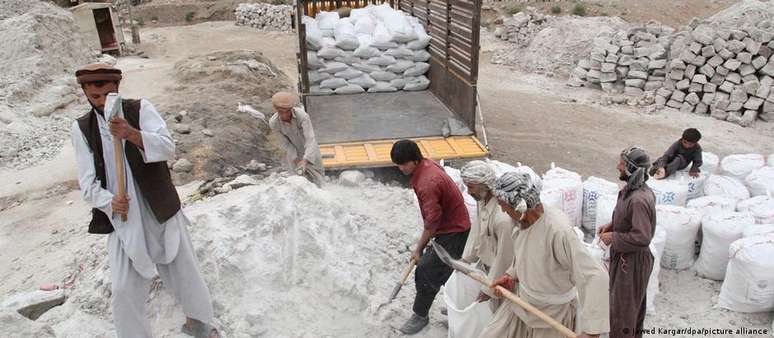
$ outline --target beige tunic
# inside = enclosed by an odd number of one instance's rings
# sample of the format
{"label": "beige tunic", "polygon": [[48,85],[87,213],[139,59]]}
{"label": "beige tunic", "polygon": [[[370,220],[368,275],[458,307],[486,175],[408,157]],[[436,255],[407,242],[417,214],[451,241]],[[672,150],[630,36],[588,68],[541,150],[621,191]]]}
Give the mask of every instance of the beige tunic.
{"label": "beige tunic", "polygon": [[[475,245],[471,253],[471,257],[467,258],[468,261],[474,261],[478,258],[484,264],[487,270],[487,276],[489,280],[493,280],[503,275],[513,262],[513,243],[512,232],[516,229],[509,216],[501,210],[496,198],[492,197],[487,202],[479,201],[477,205],[477,221],[478,225]],[[482,291],[491,297],[494,296],[491,288],[483,286]]]}
{"label": "beige tunic", "polygon": [[[609,331],[609,287],[608,275],[583,247],[573,230],[567,217],[560,210],[544,205],[545,213],[537,222],[528,228],[514,232],[514,263],[506,273],[519,279],[515,293],[520,297],[540,310],[578,333],[599,334]],[[481,336],[494,338],[509,337],[546,337],[564,337],[560,333],[538,318],[515,304],[508,302],[499,308],[492,321],[487,326]],[[583,307],[578,310],[578,300]],[[580,322],[576,326],[576,314]]]}
{"label": "beige tunic", "polygon": [[324,170],[319,146],[316,140],[310,117],[301,107],[293,107],[293,116],[290,122],[284,122],[279,119],[278,113],[276,113],[270,118],[269,125],[273,132],[277,137],[283,149],[286,153],[286,157],[288,168],[294,174],[296,170],[295,160],[299,159],[303,159],[308,162],[307,169],[304,175],[313,182],[319,185],[322,181],[324,176]]}

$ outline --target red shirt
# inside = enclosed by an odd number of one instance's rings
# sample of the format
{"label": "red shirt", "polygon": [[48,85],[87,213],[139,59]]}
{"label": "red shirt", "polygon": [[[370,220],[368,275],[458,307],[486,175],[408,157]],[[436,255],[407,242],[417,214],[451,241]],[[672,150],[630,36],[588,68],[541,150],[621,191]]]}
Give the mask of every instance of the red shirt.
{"label": "red shirt", "polygon": [[417,196],[424,223],[424,228],[428,230],[435,230],[437,234],[464,232],[470,228],[470,219],[461,193],[453,181],[438,164],[425,158],[418,165],[412,174],[410,184]]}

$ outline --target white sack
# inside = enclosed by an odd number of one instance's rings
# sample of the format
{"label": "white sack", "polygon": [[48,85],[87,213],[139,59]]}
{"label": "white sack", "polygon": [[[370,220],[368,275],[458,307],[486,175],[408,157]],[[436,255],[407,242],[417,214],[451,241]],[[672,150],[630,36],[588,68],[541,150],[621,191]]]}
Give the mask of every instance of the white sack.
{"label": "white sack", "polygon": [[362,45],[355,50],[353,55],[364,59],[370,59],[370,58],[378,56],[380,54],[379,50],[373,47],[367,46],[369,47],[363,47]]}
{"label": "white sack", "polygon": [[308,50],[307,55],[307,64],[309,69],[315,69],[313,70],[319,69],[324,67],[325,65],[322,60],[318,59],[317,53]]}
{"label": "white sack", "polygon": [[423,75],[412,79],[413,80],[407,82],[403,89],[403,90],[408,91],[419,91],[424,90],[428,88],[430,83],[429,79]]}
{"label": "white sack", "polygon": [[774,223],[772,224],[755,224],[745,227],[743,234],[743,238],[769,234],[774,234]]}
{"label": "white sack", "polygon": [[687,202],[687,207],[694,209],[699,210],[702,215],[706,215],[713,212],[723,211],[728,212],[732,212],[736,210],[738,200],[734,198],[726,196],[714,195],[712,196],[706,196],[691,200]]}
{"label": "white sack", "polygon": [[[716,154],[709,152],[704,151],[702,154],[702,166],[698,169],[700,169],[702,173],[706,174],[708,176],[712,174],[716,174],[718,170],[720,163],[720,158]],[[685,168],[679,171],[684,172],[688,172],[692,166],[690,165]]]}
{"label": "white sack", "polygon": [[359,43],[359,48],[364,47],[362,48],[369,47],[370,47],[373,42],[373,37],[372,35],[362,34],[357,34],[357,38]]}
{"label": "white sack", "polygon": [[390,86],[390,83],[388,82],[381,81],[377,81],[375,86],[371,88],[370,87],[368,91],[369,93],[388,92],[393,92],[397,91],[397,88]]}
{"label": "white sack", "polygon": [[353,68],[361,71],[365,73],[370,73],[382,70],[379,66],[371,65],[362,62],[360,63],[356,63],[352,65]]}
{"label": "white sack", "polygon": [[717,195],[726,196],[735,198],[738,200],[742,200],[750,198],[750,194],[745,185],[739,180],[733,177],[718,175],[711,175],[705,183],[704,192],[706,196]]}
{"label": "white sack", "polygon": [[572,225],[577,227],[581,226],[582,220],[583,188],[583,183],[579,174],[555,166],[544,174],[543,179],[543,187],[540,194],[541,202],[547,205],[551,205],[562,210],[567,215],[570,220]]}
{"label": "white sack", "polygon": [[392,36],[387,28],[383,22],[378,22],[375,27],[373,34],[373,43],[377,43],[381,45],[385,45],[392,42],[394,44],[392,40]]}
{"label": "white sack", "polygon": [[397,78],[390,81],[390,85],[400,90],[404,88],[407,82],[404,78]]}
{"label": "white sack", "polygon": [[334,90],[335,94],[356,94],[363,93],[365,90],[360,86],[353,84],[347,84],[347,85],[337,88]]}
{"label": "white sack", "polygon": [[582,183],[583,191],[582,214],[582,225],[587,231],[594,233],[596,226],[597,201],[601,195],[612,195],[617,197],[619,189],[618,185],[614,183],[597,177],[592,176]]}
{"label": "white sack", "polygon": [[727,269],[726,278],[723,282],[718,300],[718,306],[732,311],[748,313],[759,312],[765,312],[774,310],[774,258],[774,235],[764,235],[745,238],[735,241],[729,249],[730,260]]}
{"label": "white sack", "polygon": [[661,180],[649,179],[646,184],[651,188],[655,195],[657,205],[672,205],[685,207],[688,194],[688,183],[672,180]]}
{"label": "white sack", "polygon": [[317,21],[313,18],[306,16],[301,19],[305,26],[306,38],[306,45],[309,50],[316,51],[322,48],[323,40],[323,34],[318,25]]}
{"label": "white sack", "polygon": [[490,306],[489,301],[480,303],[475,301],[479,294],[480,284],[466,275],[455,271],[449,278],[443,288],[443,297],[448,313],[448,338],[461,338],[478,337],[485,327],[491,320],[493,316]]}
{"label": "white sack", "polygon": [[677,206],[667,205],[657,205],[657,228],[661,227],[667,231],[665,244],[660,263],[663,268],[677,270],[681,270],[689,268],[694,263],[695,245],[701,221],[701,216],[698,211]]}
{"label": "white sack", "polygon": [[354,26],[354,30],[356,34],[364,34],[373,35],[376,25],[376,21],[369,15],[366,16],[358,17]]}
{"label": "white sack", "polygon": [[325,47],[331,48],[335,48],[335,44],[336,42],[334,38],[332,37],[323,37],[322,42],[322,48],[327,48]]}
{"label": "white sack", "polygon": [[594,227],[595,229],[606,224],[611,223],[614,210],[617,203],[617,195],[608,195],[604,194],[599,196],[596,202],[596,214]]}
{"label": "white sack", "polygon": [[329,88],[320,88],[320,86],[310,86],[310,94],[313,95],[329,95],[333,94],[333,90]]}
{"label": "white sack", "polygon": [[392,56],[396,58],[411,59],[413,58],[414,53],[412,50],[402,46],[398,46],[397,48],[391,48],[386,51],[385,54],[388,55]]}
{"label": "white sack", "polygon": [[659,263],[666,243],[666,238],[667,234],[666,230],[660,227],[656,226],[655,232],[649,247],[654,258],[654,264],[650,274],[646,291],[646,314],[655,314],[655,298],[660,293],[659,282],[659,275],[661,267]]}
{"label": "white sack", "polygon": [[323,80],[328,79],[332,76],[331,75],[327,73],[323,73],[316,71],[311,71],[309,72],[308,73],[308,78],[309,82],[313,85],[318,84]]}
{"label": "white sack", "polygon": [[372,72],[370,75],[374,80],[379,81],[383,81],[388,82],[393,80],[397,78],[397,77],[398,76],[391,72],[381,71],[375,71],[377,72]]}
{"label": "white sack", "polygon": [[767,165],[770,167],[774,167],[774,153],[770,154],[769,154],[767,158]]}
{"label": "white sack", "polygon": [[366,16],[372,19],[373,20],[374,19],[370,12],[369,6],[368,6],[364,8],[355,8],[351,9],[349,17],[355,22],[359,22],[361,18]]}
{"label": "white sack", "polygon": [[766,165],[763,155],[757,154],[736,154],[727,156],[721,161],[721,171],[724,175],[734,177],[740,180],[744,180],[747,176],[755,170],[760,168]]}
{"label": "white sack", "polygon": [[367,63],[372,65],[385,66],[389,66],[395,64],[397,61],[394,57],[385,55],[382,55],[374,57],[368,59]]}
{"label": "white sack", "polygon": [[421,24],[417,23],[418,24],[413,24],[414,31],[417,39],[408,43],[407,47],[414,50],[423,50],[428,47],[428,46],[432,38],[426,33],[425,28]]}
{"label": "white sack", "polygon": [[359,42],[357,38],[353,36],[349,37],[348,37],[337,39],[336,42],[335,46],[343,50],[351,51],[356,50],[359,45]]}
{"label": "white sack", "polygon": [[338,72],[343,71],[349,68],[346,64],[339,62],[329,62],[324,66],[326,67],[321,69],[318,71],[325,73],[334,74]]}
{"label": "white sack", "polygon": [[336,25],[339,20],[339,16],[338,12],[321,12],[317,13],[315,18],[321,30],[328,30],[332,32],[335,28]]}
{"label": "white sack", "polygon": [[690,201],[690,200],[704,196],[704,185],[708,176],[708,174],[701,172],[698,177],[691,177],[687,171],[679,171],[674,174],[667,179],[669,180],[673,180],[678,182],[687,184],[688,186],[687,200]]}
{"label": "white sack", "polygon": [[383,21],[392,36],[394,42],[404,43],[412,41],[417,38],[414,28],[402,13],[403,12],[394,11],[384,17]]}
{"label": "white sack", "polygon": [[758,196],[742,201],[737,204],[737,211],[750,213],[755,219],[756,223],[761,224],[765,224],[774,223],[774,198],[768,196]]}
{"label": "white sack", "polygon": [[371,78],[368,74],[362,74],[362,75],[356,78],[347,81],[351,84],[357,85],[365,89],[373,87],[376,85],[376,81]]}
{"label": "white sack", "polygon": [[417,62],[412,65],[414,66],[406,70],[403,74],[404,76],[411,77],[416,77],[424,74],[429,70],[430,66],[428,63],[422,62]]}
{"label": "white sack", "polygon": [[359,45],[359,41],[355,34],[355,30],[353,24],[349,20],[341,19],[335,26],[334,32],[334,36],[336,41],[336,47],[340,48],[344,50],[352,50],[356,49]]}
{"label": "white sack", "polygon": [[745,178],[745,182],[752,196],[770,195],[774,195],[774,167],[765,166],[754,171]]}
{"label": "white sack", "polygon": [[338,48],[334,47],[322,47],[317,53],[318,57],[326,59],[333,59],[344,55],[342,50]]}
{"label": "white sack", "polygon": [[364,74],[364,73],[358,70],[351,68],[347,68],[347,69],[343,71],[337,72],[333,75],[336,77],[341,78],[348,80],[357,78]]}
{"label": "white sack", "polygon": [[695,265],[698,275],[709,279],[718,280],[724,280],[726,272],[726,267],[728,263],[728,250],[731,244],[738,239],[742,238],[743,234],[744,228],[755,223],[753,217],[746,213],[728,212],[716,212],[705,215],[702,219],[702,242],[701,251]]}
{"label": "white sack", "polygon": [[323,89],[327,88],[331,89],[335,89],[346,86],[347,85],[347,81],[343,79],[339,78],[334,78],[330,79],[327,79],[322,81],[319,87]]}
{"label": "white sack", "polygon": [[354,56],[351,51],[346,51],[344,55],[334,58],[334,61],[340,62],[344,63],[348,65],[352,65],[357,63],[361,63],[363,61],[361,58],[357,57]]}
{"label": "white sack", "polygon": [[488,164],[494,169],[496,177],[500,177],[504,174],[508,172],[512,172],[523,173],[530,175],[531,177],[540,179],[540,177],[533,169],[528,166],[521,165],[519,162],[516,167],[509,164],[495,160],[485,159],[484,161]]}
{"label": "white sack", "polygon": [[426,62],[431,58],[431,54],[425,50],[416,50],[413,55],[412,60],[416,62]]}
{"label": "white sack", "polygon": [[399,60],[395,63],[387,66],[386,70],[397,74],[402,74],[407,70],[415,66],[413,61],[403,60]]}

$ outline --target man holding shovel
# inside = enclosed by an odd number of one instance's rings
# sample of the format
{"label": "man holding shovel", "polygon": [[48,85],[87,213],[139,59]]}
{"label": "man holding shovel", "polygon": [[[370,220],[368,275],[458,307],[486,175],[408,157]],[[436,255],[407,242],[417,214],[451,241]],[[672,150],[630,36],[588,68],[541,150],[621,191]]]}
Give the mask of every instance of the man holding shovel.
{"label": "man holding shovel", "polygon": [[298,95],[288,92],[278,92],[272,96],[272,104],[276,112],[269,120],[269,126],[279,141],[286,154],[287,163],[289,170],[305,177],[312,182],[319,186],[323,183],[325,174],[320,151],[309,115],[298,104]]}
{"label": "man holding shovel", "polygon": [[[519,228],[514,237],[514,261],[510,269],[493,283],[491,287],[502,286],[547,316],[552,318],[571,330],[584,333],[577,337],[595,337],[609,330],[609,298],[607,274],[581,244],[574,232],[567,216],[561,210],[541,204],[540,197],[542,183],[540,179],[524,173],[508,172],[496,181],[495,194],[501,207],[513,220],[513,226]],[[534,312],[513,303],[503,303],[480,337],[493,338],[515,338],[520,337],[543,338],[563,337],[565,335],[554,328]],[[580,323],[575,321],[580,302]],[[500,296],[501,292],[495,289],[495,293]]]}
{"label": "man holding shovel", "polygon": [[415,334],[422,330],[429,322],[428,317],[430,307],[441,286],[446,283],[452,272],[452,268],[448,266],[440,259],[432,248],[425,248],[431,239],[440,244],[455,258],[459,258],[463,251],[470,228],[470,219],[461,193],[453,181],[437,163],[423,157],[417,144],[410,140],[400,140],[394,144],[391,150],[391,158],[393,163],[397,164],[402,173],[411,177],[410,184],[416,194],[424,223],[424,229],[412,254],[412,260],[417,263],[415,274],[416,294],[413,306],[414,315],[399,329],[405,334]]}
{"label": "man holding shovel", "polygon": [[157,272],[166,286],[182,306],[187,319],[182,332],[198,338],[220,337],[213,325],[213,309],[209,291],[199,271],[187,228],[190,223],[181,210],[179,197],[172,182],[166,162],[175,157],[175,146],[163,119],[148,100],[122,100],[116,95],[123,72],[106,64],[90,64],[77,71],[75,75],[92,107],[89,112],[73,123],[71,137],[76,153],[79,183],[84,200],[93,207],[88,233],[108,234],[107,249],[111,276],[112,308],[117,336],[121,338],[152,338],[145,311],[146,301],[152,280]]}

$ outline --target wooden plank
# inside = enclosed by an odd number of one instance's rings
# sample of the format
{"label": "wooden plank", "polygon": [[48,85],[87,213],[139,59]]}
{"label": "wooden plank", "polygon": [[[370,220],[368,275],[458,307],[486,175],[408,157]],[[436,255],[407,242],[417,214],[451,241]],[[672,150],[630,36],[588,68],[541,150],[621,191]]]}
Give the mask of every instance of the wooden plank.
{"label": "wooden plank", "polygon": [[378,157],[373,145],[369,143],[365,143],[367,144],[364,144],[365,149],[368,155],[369,160],[376,160]]}
{"label": "wooden plank", "polygon": [[452,7],[457,8],[465,9],[471,11],[473,11],[476,7],[474,1],[455,0],[451,0],[451,3]]}

